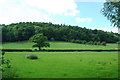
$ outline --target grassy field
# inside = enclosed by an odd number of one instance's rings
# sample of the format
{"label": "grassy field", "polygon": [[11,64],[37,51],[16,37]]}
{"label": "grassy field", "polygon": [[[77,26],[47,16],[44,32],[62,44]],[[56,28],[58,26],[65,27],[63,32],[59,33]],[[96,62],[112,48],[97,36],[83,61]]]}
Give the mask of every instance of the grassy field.
{"label": "grassy field", "polygon": [[[118,53],[117,51],[115,52],[6,52],[5,56],[4,56],[5,58],[10,60],[11,62],[12,70],[2,73],[4,74],[2,75],[15,73],[18,75],[17,78],[117,78],[118,76]],[[89,49],[93,50],[98,49],[108,50],[113,49],[118,49],[118,45],[116,44],[107,44],[107,46],[106,46],[86,45],[67,42],[53,41],[55,42],[50,42],[50,48],[43,48],[46,49]],[[3,49],[32,49],[32,45],[34,44],[28,41],[22,41],[24,42],[19,42],[3,43],[2,46]],[[38,56],[40,58],[36,60],[31,60],[26,58],[27,54],[28,56],[30,54],[34,54]],[[13,71],[12,73],[10,72]]]}
{"label": "grassy field", "polygon": [[[118,76],[118,52],[82,52],[6,52],[5,57],[6,59],[10,59],[12,67],[16,69],[15,70],[18,75],[17,77],[20,78],[117,78]],[[34,54],[38,56],[40,58],[36,60],[31,60],[26,58],[26,56],[29,54]],[[4,72],[3,76],[5,74]]]}
{"label": "grassy field", "polygon": [[[50,42],[50,47],[48,48],[43,48],[46,49],[94,49],[92,50],[99,49],[104,49],[102,50],[107,49],[118,49],[118,44],[107,44],[107,46],[103,46],[97,45],[99,46],[93,45],[88,45],[84,44],[86,45],[82,44],[79,44],[67,42],[62,42],[58,41],[54,42],[56,41],[52,42]],[[3,49],[32,49],[32,45],[34,44],[28,41],[23,41],[25,42],[17,42],[3,43],[2,47],[3,45]]]}

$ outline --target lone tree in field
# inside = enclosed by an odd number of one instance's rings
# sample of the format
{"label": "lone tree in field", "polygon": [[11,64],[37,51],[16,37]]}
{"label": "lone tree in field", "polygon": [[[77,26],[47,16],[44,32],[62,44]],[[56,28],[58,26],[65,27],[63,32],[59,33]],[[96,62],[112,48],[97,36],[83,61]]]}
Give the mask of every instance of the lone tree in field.
{"label": "lone tree in field", "polygon": [[32,47],[38,47],[39,49],[40,51],[41,49],[41,47],[50,47],[50,44],[46,41],[48,40],[47,37],[42,34],[37,34],[33,36],[30,38],[31,41],[35,43]]}
{"label": "lone tree in field", "polygon": [[120,0],[106,0],[106,3],[105,1],[104,6],[102,10],[103,15],[109,19],[107,20],[111,20],[110,21],[113,25],[114,26],[118,27],[119,29],[120,27]]}

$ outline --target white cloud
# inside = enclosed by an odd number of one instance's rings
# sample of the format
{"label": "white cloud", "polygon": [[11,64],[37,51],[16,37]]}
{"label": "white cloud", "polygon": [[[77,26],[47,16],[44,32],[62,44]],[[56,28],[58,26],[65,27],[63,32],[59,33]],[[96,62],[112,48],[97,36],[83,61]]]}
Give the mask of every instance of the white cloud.
{"label": "white cloud", "polygon": [[107,2],[105,1],[112,2],[116,2],[120,1],[120,0],[73,0],[76,2]]}
{"label": "white cloud", "polygon": [[112,32],[117,33],[118,33],[118,28],[114,27],[112,28]]}
{"label": "white cloud", "polygon": [[31,21],[44,22],[49,22],[54,20],[49,16],[48,15],[38,11],[34,9],[26,8],[23,7],[25,6],[19,7],[15,6],[17,7],[11,6],[9,7],[6,8],[8,9],[3,10],[1,14],[0,12],[0,24],[7,24],[21,22],[25,22],[29,21],[27,22]]}
{"label": "white cloud", "polygon": [[77,23],[82,22],[91,22],[92,20],[92,18],[83,18],[77,17],[76,20],[76,22],[79,22]]}
{"label": "white cloud", "polygon": [[109,28],[99,28],[99,30],[108,31],[110,31]]}
{"label": "white cloud", "polygon": [[111,28],[99,28],[99,30],[108,31],[109,32],[120,33],[120,28],[118,29],[117,27],[113,27]]}
{"label": "white cloud", "polygon": [[75,0],[75,2],[105,2],[107,0]]}
{"label": "white cloud", "polygon": [[54,14],[67,14],[72,13],[70,14],[75,15],[80,12],[76,9],[77,7],[76,2],[75,4],[74,0],[24,0],[24,4],[25,3],[30,6],[40,9],[44,10],[49,13]]}
{"label": "white cloud", "polygon": [[73,10],[72,12],[68,12],[63,15],[71,16],[75,16],[79,13],[81,12],[77,10]]}
{"label": "white cloud", "polygon": [[69,15],[70,16],[75,16],[80,12],[76,9],[77,7],[77,6],[75,2],[73,1],[75,0],[0,0],[0,12],[1,10],[0,17],[0,24],[8,24],[17,22],[30,21],[46,22],[60,23],[53,20],[55,19],[50,15],[57,14],[61,14],[63,16]]}

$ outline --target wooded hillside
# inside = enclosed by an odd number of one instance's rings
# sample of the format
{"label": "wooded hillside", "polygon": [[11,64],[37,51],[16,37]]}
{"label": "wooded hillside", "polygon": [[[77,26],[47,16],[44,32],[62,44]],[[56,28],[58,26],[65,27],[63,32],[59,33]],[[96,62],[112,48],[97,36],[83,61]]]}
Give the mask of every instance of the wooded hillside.
{"label": "wooded hillside", "polygon": [[27,40],[32,36],[39,33],[43,33],[44,35],[48,37],[48,40],[63,41],[80,40],[87,41],[85,42],[94,41],[98,41],[96,42],[101,41],[99,42],[105,41],[109,43],[114,43],[120,40],[120,34],[115,33],[111,32],[107,32],[100,30],[94,29],[96,30],[86,29],[85,27],[83,28],[76,26],[67,25],[61,24],[56,24],[40,22],[21,22],[19,23],[13,23],[9,25],[3,25],[5,24],[0,25],[1,26],[0,28],[2,31],[2,33],[1,32],[0,34],[2,34],[2,40],[4,42],[5,42],[22,41]]}

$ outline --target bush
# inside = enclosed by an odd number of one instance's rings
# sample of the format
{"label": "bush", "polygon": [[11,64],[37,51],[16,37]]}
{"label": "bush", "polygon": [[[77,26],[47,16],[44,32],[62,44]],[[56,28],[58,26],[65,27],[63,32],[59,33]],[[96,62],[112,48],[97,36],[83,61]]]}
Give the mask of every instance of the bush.
{"label": "bush", "polygon": [[90,44],[90,40],[89,42],[86,43],[89,44]]}
{"label": "bush", "polygon": [[81,41],[80,40],[76,40],[73,42],[77,43],[81,43]]}
{"label": "bush", "polygon": [[104,40],[101,44],[101,45],[106,46],[106,42]]}
{"label": "bush", "polygon": [[[18,76],[16,72],[18,70],[14,70],[16,69],[12,67],[11,68],[10,61],[11,60],[7,59],[4,58],[5,52],[2,52],[2,56],[0,56],[0,60],[2,60],[2,63],[0,65],[0,75],[1,73],[2,72],[2,77],[3,79],[6,78],[4,79],[9,78],[14,78]],[[0,77],[1,77],[1,76],[0,76]]]}
{"label": "bush", "polygon": [[88,43],[84,40],[83,39],[82,44],[85,44]]}
{"label": "bush", "polygon": [[96,45],[97,45],[97,44],[96,40],[93,44]]}
{"label": "bush", "polygon": [[74,39],[73,39],[71,40],[69,41],[73,43],[74,43]]}
{"label": "bush", "polygon": [[79,43],[82,44],[84,42],[80,40],[79,39]]}
{"label": "bush", "polygon": [[93,45],[93,41],[89,41],[88,44]]}
{"label": "bush", "polygon": [[[17,78],[18,77],[17,70],[14,68],[5,68],[3,72],[2,71],[2,76],[3,80],[5,79],[6,80],[7,78]],[[10,79],[10,80],[11,80],[12,79]]]}
{"label": "bush", "polygon": [[30,54],[32,55],[27,55],[27,58],[30,59],[38,59],[37,55]]}
{"label": "bush", "polygon": [[98,43],[97,41],[97,45],[101,45],[100,40]]}
{"label": "bush", "polygon": [[81,44],[83,42],[80,40],[73,40],[75,39],[69,41],[73,43],[77,43]]}
{"label": "bush", "polygon": [[76,40],[73,39],[69,41],[73,43],[85,44],[88,43],[84,40]]}

